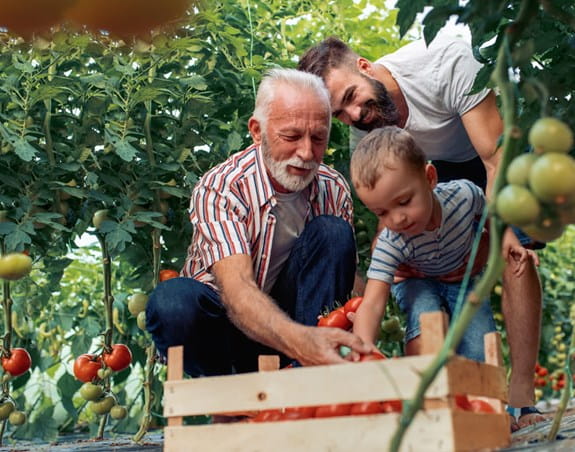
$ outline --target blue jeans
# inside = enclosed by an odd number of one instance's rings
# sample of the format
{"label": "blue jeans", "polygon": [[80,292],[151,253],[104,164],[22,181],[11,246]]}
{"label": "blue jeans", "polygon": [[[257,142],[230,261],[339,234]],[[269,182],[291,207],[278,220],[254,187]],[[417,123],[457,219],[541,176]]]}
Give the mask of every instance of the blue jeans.
{"label": "blue jeans", "polygon": [[[218,293],[208,286],[191,278],[175,278],[160,283],[150,296],[146,309],[146,326],[160,354],[165,357],[169,346],[184,345],[184,369],[190,376],[219,375],[257,370],[257,360],[259,354],[279,354],[282,367],[292,360],[277,351],[251,340],[230,322]],[[305,325],[316,325],[318,316],[324,307],[332,308],[336,300],[343,302],[348,298],[353,286],[356,262],[356,248],[352,229],[348,223],[341,218],[323,215],[315,218],[309,222],[295,243],[290,255],[270,294],[277,304],[294,320]]]}
{"label": "blue jeans", "polygon": [[[432,279],[425,279],[411,278],[393,285],[392,292],[401,310],[406,314],[407,320],[405,339],[406,343],[420,335],[420,329],[419,316],[424,312],[443,310],[448,314],[450,319],[455,310],[461,283],[446,283]],[[484,361],[484,334],[495,330],[495,325],[489,299],[485,299],[466,330],[456,350],[458,354],[477,361]],[[467,292],[468,294],[474,284],[470,283]]]}

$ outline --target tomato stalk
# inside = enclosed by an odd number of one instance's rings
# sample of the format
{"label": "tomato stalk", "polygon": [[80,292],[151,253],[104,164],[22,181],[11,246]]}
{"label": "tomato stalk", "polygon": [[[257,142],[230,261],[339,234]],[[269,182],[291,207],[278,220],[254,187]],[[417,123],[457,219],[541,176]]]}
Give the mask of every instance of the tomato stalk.
{"label": "tomato stalk", "polygon": [[[111,257],[109,253],[105,238],[102,234],[97,234],[102,252],[102,258],[104,281],[104,295],[103,299],[105,311],[105,322],[106,328],[103,335],[103,348],[104,352],[110,352],[112,348],[113,338],[113,300],[111,285]],[[97,434],[95,440],[103,440],[105,427],[108,419],[108,414],[103,414],[101,417]],[[104,379],[104,388],[107,393],[110,389],[110,375]]]}
{"label": "tomato stalk", "polygon": [[572,305],[570,311],[570,321],[573,328],[571,335],[567,358],[565,361],[565,365],[564,370],[566,383],[562,390],[561,397],[557,410],[554,416],[553,422],[547,437],[547,441],[555,441],[557,436],[558,431],[561,425],[561,421],[569,403],[573,389],[573,375],[572,366],[574,362],[575,350],[575,305]]}
{"label": "tomato stalk", "polygon": [[[422,407],[425,393],[441,369],[455,353],[457,347],[465,331],[481,304],[481,300],[489,296],[502,273],[504,265],[501,255],[501,238],[505,225],[496,217],[491,214],[489,256],[484,273],[468,296],[458,318],[451,323],[444,343],[436,357],[429,366],[421,375],[421,380],[413,399],[404,404],[398,427],[391,440],[390,451],[395,452],[399,450],[404,436],[410,424],[417,413]],[[492,78],[500,89],[504,127],[501,159],[492,190],[491,201],[488,206],[488,212],[493,212],[493,203],[499,190],[503,187],[506,168],[517,153],[519,130],[516,125],[516,105],[513,85],[508,76],[510,48],[536,12],[536,2],[532,0],[524,0],[516,21],[508,26],[498,51],[497,62]],[[464,287],[469,279],[469,273],[476,256],[471,255],[463,283]],[[473,253],[478,245],[479,236],[474,243]]]}
{"label": "tomato stalk", "polygon": [[[152,341],[146,349],[146,361],[144,369],[144,379],[143,383],[144,399],[144,404],[142,416],[138,432],[133,436],[133,441],[139,443],[147,432],[152,420],[152,410],[153,394],[151,390],[154,376],[156,357],[156,350],[155,345]],[[152,232],[153,278],[153,285],[154,287],[158,284],[161,264],[161,231],[153,227]]]}

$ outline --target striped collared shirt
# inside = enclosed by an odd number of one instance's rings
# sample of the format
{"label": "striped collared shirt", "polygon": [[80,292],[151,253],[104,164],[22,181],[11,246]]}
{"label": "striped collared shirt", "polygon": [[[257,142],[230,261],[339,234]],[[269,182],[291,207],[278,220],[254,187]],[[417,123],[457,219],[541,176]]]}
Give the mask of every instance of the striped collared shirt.
{"label": "striped collared shirt", "polygon": [[[254,144],[248,148],[235,154],[206,173],[197,184],[192,193],[190,205],[190,218],[193,228],[193,233],[182,275],[193,278],[207,284],[216,289],[213,275],[209,272],[212,265],[226,257],[236,254],[251,255],[256,282],[261,289],[263,287],[269,266],[276,219],[270,211],[276,205],[275,192],[265,168],[262,155]],[[340,217],[353,225],[353,204],[349,187],[342,175],[322,163],[317,174],[310,186],[306,223],[316,216],[329,215]]]}

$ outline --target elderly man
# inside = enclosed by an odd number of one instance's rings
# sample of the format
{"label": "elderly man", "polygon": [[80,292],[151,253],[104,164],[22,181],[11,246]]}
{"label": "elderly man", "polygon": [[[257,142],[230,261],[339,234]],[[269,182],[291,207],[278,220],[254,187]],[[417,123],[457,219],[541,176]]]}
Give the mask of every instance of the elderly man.
{"label": "elderly man", "polygon": [[[386,125],[396,125],[407,130],[437,168],[440,182],[464,178],[473,181],[489,193],[496,175],[500,154],[497,150],[497,142],[503,128],[493,91],[486,88],[475,94],[470,94],[480,64],[473,57],[470,46],[462,40],[437,36],[428,47],[423,41],[413,42],[373,63],[354,52],[338,38],[329,38],[308,50],[301,58],[298,69],[321,76],[330,92],[333,116],[351,126],[352,143],[368,131]],[[541,313],[541,288],[535,266],[538,262],[536,254],[529,250],[530,261],[524,274],[518,278],[513,276],[511,265],[506,268],[503,277],[503,310],[511,353],[512,370],[509,395],[510,409],[516,419],[515,428],[544,419],[533,406],[534,393],[533,376],[539,345]],[[519,235],[521,243],[525,245],[529,238]]]}
{"label": "elderly man", "polygon": [[258,90],[254,113],[247,124],[254,143],[245,150],[235,154],[205,174],[194,189],[191,197],[190,218],[194,228],[182,276],[159,284],[151,296],[146,311],[147,327],[160,353],[165,356],[168,346],[184,344],[184,369],[192,376],[227,374],[257,370],[258,354],[279,353],[284,366],[294,360],[305,365],[343,362],[338,349],[343,345],[353,349],[356,355],[371,351],[357,336],[339,329],[314,327],[321,310],[349,297],[354,281],[356,254],[352,225],[352,200],[348,186],[342,175],[321,163],[329,138],[331,118],[329,95],[320,77],[290,69],[274,69],[265,76]]}

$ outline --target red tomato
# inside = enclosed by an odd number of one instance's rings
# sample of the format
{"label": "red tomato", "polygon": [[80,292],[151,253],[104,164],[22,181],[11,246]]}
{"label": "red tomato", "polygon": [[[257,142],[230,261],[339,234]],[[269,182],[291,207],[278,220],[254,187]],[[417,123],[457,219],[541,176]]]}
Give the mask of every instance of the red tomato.
{"label": "red tomato", "polygon": [[401,400],[389,400],[382,402],[383,407],[383,411],[386,413],[390,413],[392,412],[399,413],[401,412],[403,407],[402,402]]}
{"label": "red tomato", "polygon": [[471,411],[477,413],[495,413],[495,409],[487,402],[483,400],[478,399],[474,399],[469,402],[471,406]]}
{"label": "red tomato", "polygon": [[543,377],[549,374],[548,369],[544,367],[540,367],[536,372],[538,376]]}
{"label": "red tomato", "polygon": [[314,417],[315,413],[317,407],[313,406],[299,406],[297,407],[293,407],[285,408],[283,413],[282,420],[297,419],[305,419]]}
{"label": "red tomato", "polygon": [[358,297],[353,297],[348,300],[344,305],[344,309],[346,314],[350,312],[351,312],[355,313],[359,307],[363,299],[362,297],[356,296]]}
{"label": "red tomato", "polygon": [[543,378],[536,378],[534,383],[536,387],[542,387],[546,386],[547,382],[547,380]]}
{"label": "red tomato", "polygon": [[30,369],[31,365],[31,358],[29,353],[23,348],[13,348],[10,352],[10,356],[3,356],[1,360],[3,369],[11,375],[14,376],[18,376],[23,374]]}
{"label": "red tomato", "polygon": [[282,412],[278,409],[271,409],[267,410],[263,410],[258,413],[253,419],[252,417],[252,422],[268,422],[277,421],[281,420],[282,416]]}
{"label": "red tomato", "polygon": [[362,355],[361,354],[360,361],[360,362],[369,361],[382,360],[386,359],[385,355],[379,352],[373,352],[368,354]]}
{"label": "red tomato", "polygon": [[365,415],[381,413],[385,412],[383,403],[380,401],[370,401],[366,402],[362,402],[354,403],[351,408],[350,415]]}
{"label": "red tomato", "polygon": [[472,407],[468,398],[467,395],[463,394],[456,394],[455,397],[455,401],[456,407],[466,411],[471,411]]}
{"label": "red tomato", "polygon": [[73,369],[73,373],[77,379],[83,382],[90,382],[97,377],[97,373],[100,368],[102,368],[102,364],[101,360],[97,355],[93,354],[83,354],[75,359]]}
{"label": "red tomato", "polygon": [[350,414],[352,404],[332,404],[328,405],[324,405],[316,407],[315,416],[316,418],[320,418],[341,416],[345,416]]}
{"label": "red tomato", "polygon": [[335,310],[330,312],[327,316],[322,316],[318,322],[318,326],[323,327],[327,327],[340,328],[346,330],[350,328],[352,324],[347,318],[344,312],[340,310]]}
{"label": "red tomato", "polygon": [[175,270],[171,269],[164,269],[159,271],[159,278],[160,282],[165,281],[169,279],[176,278],[180,276],[179,272]]}
{"label": "red tomato", "polygon": [[114,371],[120,371],[126,368],[130,365],[132,359],[132,355],[130,349],[126,345],[122,344],[113,344],[111,353],[103,353],[102,358],[107,367],[108,367]]}

